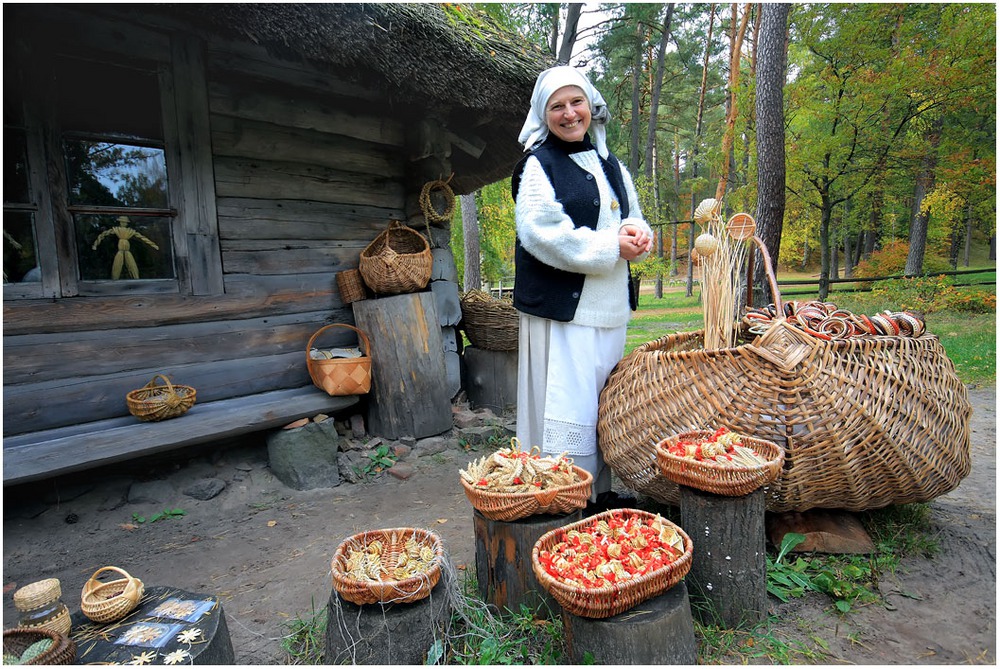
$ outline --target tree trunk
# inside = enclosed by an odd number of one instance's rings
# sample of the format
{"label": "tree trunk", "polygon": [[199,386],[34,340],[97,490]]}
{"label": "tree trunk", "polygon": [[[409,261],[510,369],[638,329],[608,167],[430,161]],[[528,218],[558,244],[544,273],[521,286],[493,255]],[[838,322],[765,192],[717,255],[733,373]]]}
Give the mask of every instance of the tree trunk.
{"label": "tree trunk", "polygon": [[732,6],[732,18],[730,38],[730,61],[728,105],[726,119],[726,127],[722,141],[723,169],[716,192],[715,199],[722,201],[731,177],[730,165],[734,160],[732,152],[735,132],[735,122],[738,111],[737,102],[737,90],[739,79],[739,73],[740,53],[742,49],[742,43],[750,13],[750,3],[746,5],[743,18],[738,28],[736,27],[738,13],[737,6],[735,2]]}
{"label": "tree trunk", "polygon": [[[712,36],[714,23],[715,6],[713,2],[710,8],[710,17],[703,63],[703,70],[696,119],[694,146],[692,154],[692,180],[696,180],[698,173],[698,160],[707,85],[708,65],[711,49]],[[686,289],[685,294],[687,298],[693,296],[693,264],[690,258],[690,254],[694,247],[694,224],[692,223],[688,243]],[[697,205],[697,193],[692,188],[690,212],[692,219]]]}
{"label": "tree trunk", "polygon": [[964,257],[964,267],[968,268],[970,264],[971,246],[972,235],[973,229],[971,211],[971,204],[966,206],[965,223]]}
{"label": "tree trunk", "polygon": [[562,41],[558,52],[557,59],[557,64],[569,64],[572,53],[577,37],[577,29],[582,7],[582,3],[570,3],[568,6],[566,23]]}
{"label": "tree trunk", "polygon": [[481,255],[479,226],[475,193],[460,195],[460,202],[462,218],[464,249],[464,268],[463,287],[465,291],[482,289],[480,255]]}
{"label": "tree trunk", "polygon": [[656,138],[658,115],[658,110],[665,67],[665,54],[669,40],[672,16],[674,8],[674,3],[669,3],[666,10],[659,47],[653,88],[651,92],[649,120],[645,152],[645,174],[652,181],[653,171],[653,155]]}
{"label": "tree trunk", "polygon": [[641,121],[641,77],[643,69],[644,41],[643,25],[637,21],[636,28],[636,41],[633,65],[632,88],[631,101],[632,105],[630,127],[630,146],[629,169],[632,174],[638,174],[639,168],[639,140]]}
{"label": "tree trunk", "polygon": [[829,281],[831,274],[830,226],[832,215],[832,204],[828,193],[824,191],[821,195],[821,207],[820,211],[821,217],[820,233],[821,255],[821,266],[819,286],[819,300],[825,301],[829,292]]}
{"label": "tree trunk", "polygon": [[[670,276],[677,276],[679,272],[677,267],[678,259],[678,225],[671,225]],[[679,135],[675,129],[674,140],[674,178],[675,192],[680,194],[680,156]]]}
{"label": "tree trunk", "polygon": [[940,143],[943,118],[939,117],[934,122],[928,132],[927,141],[928,150],[921,163],[921,171],[916,181],[914,193],[913,216],[910,228],[909,242],[910,244],[904,272],[907,276],[915,276],[921,274],[925,255],[927,234],[930,215],[930,209],[924,210],[922,205],[924,196],[933,189],[937,162],[937,150]]}
{"label": "tree trunk", "polygon": [[808,239],[804,240],[803,248],[802,261],[799,267],[800,271],[805,271],[808,265],[810,250]]}

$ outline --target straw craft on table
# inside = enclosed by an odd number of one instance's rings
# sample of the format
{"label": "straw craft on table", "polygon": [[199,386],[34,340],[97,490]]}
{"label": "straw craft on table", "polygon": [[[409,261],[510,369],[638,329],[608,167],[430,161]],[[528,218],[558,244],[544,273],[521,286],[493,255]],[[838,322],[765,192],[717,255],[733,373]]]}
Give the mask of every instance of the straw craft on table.
{"label": "straw craft on table", "polygon": [[743,436],[742,445],[755,451],[765,462],[757,466],[722,465],[712,462],[703,462],[673,454],[666,449],[681,440],[695,440],[709,438],[713,431],[701,430],[687,432],[667,437],[656,446],[657,463],[662,474],[675,483],[718,495],[729,496],[741,496],[749,494],[775,480],[779,474],[784,461],[784,450],[772,442]]}
{"label": "straw craft on table", "polygon": [[[90,620],[100,623],[108,623],[121,619],[137,606],[144,593],[144,583],[124,570],[113,566],[106,566],[96,571],[83,587],[81,599],[81,610]],[[108,581],[101,581],[99,577],[111,572],[116,573],[121,577]]]}
{"label": "straw craft on table", "polygon": [[[61,601],[61,585],[58,578],[49,578],[23,586],[14,592],[13,599],[15,607],[22,615],[20,626],[28,628],[41,628],[53,631],[58,634],[68,635],[71,629],[72,623],[68,608]],[[33,620],[29,625],[28,619]]]}
{"label": "straw craft on table", "polygon": [[[427,598],[440,579],[445,557],[443,541],[435,533],[417,528],[396,528],[375,530],[355,534],[340,544],[333,557],[331,567],[334,588],[343,599],[358,605],[381,603],[411,603]],[[415,559],[407,550],[407,542],[412,538],[422,554],[421,564],[427,564],[426,569],[407,578],[398,578],[393,574],[407,561]],[[350,560],[357,551],[366,552],[376,558],[377,573],[365,578],[358,578]]]}

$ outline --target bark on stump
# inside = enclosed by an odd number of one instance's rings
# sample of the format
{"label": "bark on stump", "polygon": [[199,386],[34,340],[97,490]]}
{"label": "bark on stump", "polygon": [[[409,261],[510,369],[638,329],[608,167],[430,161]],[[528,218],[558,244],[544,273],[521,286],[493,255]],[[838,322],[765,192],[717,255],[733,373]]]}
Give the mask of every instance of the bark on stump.
{"label": "bark on stump", "polygon": [[465,363],[465,390],[472,408],[488,408],[498,415],[511,408],[516,407],[517,401],[517,389],[518,355],[517,351],[493,351],[470,346],[464,349],[463,355]]}
{"label": "bark on stump", "polygon": [[537,515],[509,522],[489,520],[478,511],[474,511],[474,526],[476,542],[476,573],[479,591],[483,600],[498,607],[502,613],[506,608],[517,613],[523,603],[534,611],[560,611],[559,605],[536,579],[532,566],[532,551],[536,542],[547,532],[582,519],[582,509],[567,515]]}
{"label": "bark on stump", "polygon": [[399,665],[421,665],[426,663],[428,652],[436,641],[444,641],[444,634],[452,613],[452,606],[447,593],[447,573],[442,573],[441,579],[427,598],[408,604],[384,604],[356,605],[344,599],[333,588],[329,599],[324,664]]}
{"label": "bark on stump", "polygon": [[370,337],[372,352],[372,388],[368,396],[368,427],[372,434],[390,439],[408,436],[419,438],[440,434],[452,428],[451,394],[448,384],[442,337],[434,296],[431,292],[420,292],[360,301],[352,304],[357,326]]}
{"label": "bark on stump", "polygon": [[690,536],[694,545],[692,565],[686,579],[690,589],[693,612],[700,622],[732,629],[744,624],[754,624],[763,620],[767,614],[765,506],[763,488],[741,497],[722,496],[681,485],[680,490],[680,505],[681,525]]}
{"label": "bark on stump", "polygon": [[591,662],[606,665],[695,665],[697,660],[697,646],[686,584],[682,581],[665,593],[640,603],[628,611],[609,618],[596,619],[583,617],[563,612],[562,617],[569,659],[571,664],[585,664]]}

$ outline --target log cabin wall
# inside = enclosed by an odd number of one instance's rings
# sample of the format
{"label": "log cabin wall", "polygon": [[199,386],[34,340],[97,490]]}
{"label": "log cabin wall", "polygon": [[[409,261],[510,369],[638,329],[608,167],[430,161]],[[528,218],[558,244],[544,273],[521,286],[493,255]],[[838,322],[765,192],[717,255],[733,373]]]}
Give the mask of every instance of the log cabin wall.
{"label": "log cabin wall", "polygon": [[[340,301],[334,276],[341,270],[357,267],[359,253],[394,217],[423,230],[417,199],[422,183],[448,173],[448,155],[413,155],[413,146],[435,146],[434,120],[408,127],[402,121],[418,109],[397,110],[366,88],[340,81],[301,62],[276,59],[258,47],[112,20],[49,5],[37,18],[48,37],[27,49],[51,48],[57,41],[76,40],[81,51],[96,46],[129,55],[142,50],[166,69],[176,116],[166,115],[167,146],[171,199],[184,229],[175,233],[177,287],[137,294],[116,290],[54,297],[46,280],[38,296],[17,284],[4,293],[4,436],[128,415],[124,396],[160,372],[197,389],[199,403],[309,384],[304,348],[311,334],[328,322],[354,322],[351,310]],[[43,120],[27,114],[27,136],[52,132]],[[45,197],[37,212],[41,228],[47,208],[58,209],[60,203]],[[52,156],[41,180],[52,191]],[[330,345],[349,345],[349,338],[331,337]],[[434,234],[447,245],[446,229]]]}

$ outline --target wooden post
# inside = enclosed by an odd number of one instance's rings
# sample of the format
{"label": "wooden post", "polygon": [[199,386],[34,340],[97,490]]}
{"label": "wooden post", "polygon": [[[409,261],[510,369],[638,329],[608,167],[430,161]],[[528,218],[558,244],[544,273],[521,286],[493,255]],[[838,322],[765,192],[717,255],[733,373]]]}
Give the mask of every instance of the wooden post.
{"label": "wooden post", "polygon": [[532,551],[535,544],[542,535],[549,531],[582,519],[582,510],[563,516],[539,515],[509,522],[489,520],[478,511],[474,511],[474,525],[476,545],[476,572],[479,591],[484,601],[496,605],[502,613],[506,608],[517,613],[522,603],[536,611],[547,607],[549,611],[556,612],[560,610],[559,605],[537,581],[532,566]]}
{"label": "wooden post", "polygon": [[570,664],[586,664],[590,662],[605,665],[695,665],[697,661],[697,645],[685,581],[681,581],[665,593],[640,603],[628,611],[609,618],[592,619],[563,612],[562,619]]}
{"label": "wooden post", "polygon": [[518,351],[493,351],[469,346],[464,349],[463,355],[465,363],[466,375],[464,385],[471,407],[476,408],[486,407],[498,415],[511,408],[516,407],[517,397]]}
{"label": "wooden post", "polygon": [[746,623],[752,624],[762,621],[767,614],[766,567],[765,496],[762,488],[742,497],[730,497],[713,494],[681,485],[680,490],[681,525],[690,536],[694,545],[692,566],[686,578],[691,591],[692,607],[695,616],[703,623],[731,629]]}
{"label": "wooden post", "polygon": [[419,438],[440,434],[452,428],[451,395],[448,389],[442,336],[433,293],[427,291],[352,302],[356,325],[370,337],[372,349],[372,389],[368,396],[368,425],[372,434],[390,439],[408,436]]}

